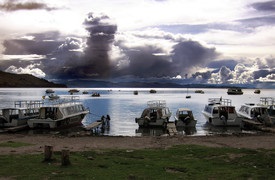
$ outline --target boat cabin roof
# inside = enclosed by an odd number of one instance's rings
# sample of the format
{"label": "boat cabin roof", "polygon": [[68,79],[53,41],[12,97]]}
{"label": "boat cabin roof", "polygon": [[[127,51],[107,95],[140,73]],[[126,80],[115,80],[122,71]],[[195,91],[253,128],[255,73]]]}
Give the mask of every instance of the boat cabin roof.
{"label": "boat cabin roof", "polygon": [[217,105],[218,107],[218,105],[221,106],[219,105],[228,106],[232,106],[232,102],[231,99],[225,99],[221,97],[222,98],[209,98],[208,101],[208,105],[211,106]]}
{"label": "boat cabin roof", "polygon": [[162,108],[166,107],[166,101],[164,100],[155,100],[151,101],[148,101],[147,104],[148,108]]}
{"label": "boat cabin roof", "polygon": [[275,105],[275,98],[269,97],[261,97],[260,100],[260,104],[263,105],[267,106],[274,105]]}
{"label": "boat cabin roof", "polygon": [[179,108],[177,111],[179,112],[180,111],[192,111],[188,108]]}
{"label": "boat cabin roof", "polygon": [[250,103],[246,103],[241,106],[242,107],[246,107],[251,109],[254,108],[268,108],[260,104]]}

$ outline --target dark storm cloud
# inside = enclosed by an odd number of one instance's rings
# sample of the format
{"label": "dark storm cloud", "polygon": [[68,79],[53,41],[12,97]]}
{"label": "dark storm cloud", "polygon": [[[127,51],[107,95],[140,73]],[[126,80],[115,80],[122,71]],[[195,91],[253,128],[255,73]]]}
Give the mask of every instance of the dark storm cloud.
{"label": "dark storm cloud", "polygon": [[260,11],[270,11],[275,12],[275,1],[273,0],[274,1],[259,2],[251,4],[251,8],[252,7],[257,10]]}
{"label": "dark storm cloud", "polygon": [[[83,23],[89,35],[85,40],[80,38],[70,37],[65,38],[57,32],[49,32],[37,34],[27,34],[31,38],[9,40],[5,41],[4,45],[6,49],[5,54],[13,55],[34,54],[43,55],[46,57],[38,61],[36,67],[41,69],[45,73],[47,78],[57,79],[106,78],[112,78],[131,75],[137,77],[142,77],[146,78],[153,77],[174,77],[180,74],[182,77],[194,67],[202,67],[215,59],[219,55],[214,48],[209,48],[204,46],[198,42],[185,39],[179,36],[174,36],[171,34],[163,32],[159,34],[150,31],[147,35],[143,32],[136,32],[135,37],[135,43],[128,39],[126,34],[120,39],[115,39],[117,29],[117,25],[106,15],[97,15],[90,13]],[[114,48],[120,49],[118,54],[115,50],[115,55],[120,54],[120,56],[109,56],[114,52]],[[117,66],[121,61],[123,65],[119,67]],[[170,51],[166,50],[167,47],[173,49]],[[175,44],[172,48],[172,44]]]}
{"label": "dark storm cloud", "polygon": [[86,43],[84,43],[84,40],[80,38],[76,38],[72,37],[66,38],[64,42],[60,44],[56,51],[53,52],[52,56],[52,60],[48,60],[44,62],[45,66],[43,70],[47,74],[52,78],[70,79],[91,78],[108,78],[111,74],[113,68],[110,61],[109,53],[112,44],[114,40],[114,36],[117,30],[116,24],[112,22],[108,16],[102,14],[98,15],[91,13],[89,13],[83,24],[89,35],[86,39]]}
{"label": "dark storm cloud", "polygon": [[216,58],[218,55],[214,48],[209,48],[202,46],[199,42],[189,40],[189,41],[184,40],[179,42],[172,47],[172,51],[170,55],[160,55],[165,52],[159,47],[151,45],[144,45],[139,47],[135,47],[135,50],[127,49],[127,47],[124,47],[124,51],[128,58],[129,62],[128,66],[116,73],[119,75],[133,75],[139,77],[174,77],[180,74],[183,78],[185,74],[190,72],[190,69],[195,66],[200,67],[204,65],[210,61]]}
{"label": "dark storm cloud", "polygon": [[258,79],[262,77],[262,78],[267,76],[268,75],[272,73],[268,70],[259,70],[257,71],[256,71],[253,73],[254,77],[254,79]]}
{"label": "dark storm cloud", "polygon": [[206,72],[197,72],[193,74],[192,73],[192,78],[195,79],[199,80],[196,82],[205,82],[209,79],[211,78],[211,73],[213,72],[208,71]]}
{"label": "dark storm cloud", "polygon": [[83,53],[82,51],[84,47],[84,43],[82,38],[76,37],[67,37],[62,40],[58,41],[59,42],[60,42],[58,46],[56,48],[51,54],[47,55],[47,59],[43,60],[41,65],[41,69],[47,74],[47,77],[55,79],[55,78],[60,79],[79,78],[80,74],[81,74],[80,67],[84,66],[85,68],[85,63],[83,60]]}
{"label": "dark storm cloud", "polygon": [[[51,31],[47,32],[27,34],[23,37],[5,40],[3,44],[5,51],[2,53],[13,60],[8,60],[0,61],[1,70],[11,69],[16,71],[21,68],[32,67],[35,63],[35,68],[38,68],[44,72],[48,75],[48,77],[55,78],[55,73],[59,74],[58,73],[62,68],[67,67],[68,62],[73,62],[76,52],[69,52],[72,50],[76,50],[77,38],[67,38],[63,37],[59,32],[55,31]],[[35,59],[31,57],[27,60],[22,61],[25,57],[21,55],[31,55],[39,57],[39,59]]]}
{"label": "dark storm cloud", "polygon": [[235,66],[239,63],[235,60],[218,60],[216,61],[212,61],[206,66],[209,68],[217,69],[223,66],[225,66],[229,68],[230,70],[234,70]]}
{"label": "dark storm cloud", "polygon": [[225,66],[222,66],[220,69],[219,74],[221,81],[221,82],[225,83],[229,83],[227,82],[233,78],[233,76],[231,70]]}
{"label": "dark storm cloud", "polygon": [[54,32],[50,31],[52,32],[48,32],[36,34],[30,34],[26,35],[29,36],[33,37],[31,40],[19,38],[6,40],[4,41],[3,45],[5,48],[4,54],[7,55],[26,55],[31,54],[46,55],[52,53],[61,43],[61,42],[57,40],[59,35],[59,33],[58,32]]}
{"label": "dark storm cloud", "polygon": [[175,73],[171,72],[171,62],[168,62],[166,58],[161,56],[157,56],[153,55],[152,51],[150,51],[151,47],[147,49],[143,46],[142,50],[129,51],[128,50],[127,55],[129,58],[129,64],[126,68],[116,72],[118,76],[119,75],[133,75],[139,77],[145,78],[152,77],[162,77],[167,76],[172,74],[176,75]]}
{"label": "dark storm cloud", "polygon": [[49,7],[47,4],[35,2],[36,1],[31,1],[20,3],[22,2],[18,2],[18,0],[6,0],[4,3],[0,4],[0,10],[5,11],[12,12],[10,11],[27,10],[45,10],[49,11],[53,10],[57,10],[57,8]]}
{"label": "dark storm cloud", "polygon": [[202,46],[199,42],[188,40],[190,41],[187,41],[181,42],[174,46],[174,50],[171,52],[173,53],[172,58],[174,66],[173,68],[179,68],[185,70],[185,71],[194,66],[203,66],[209,62],[210,61],[214,59],[219,55],[216,51],[215,48],[209,48]]}
{"label": "dark storm cloud", "polygon": [[86,29],[89,33],[89,37],[87,39],[87,47],[85,50],[85,57],[84,55],[85,66],[84,66],[77,70],[82,74],[86,74],[86,76],[106,77],[110,76],[111,70],[111,66],[110,59],[108,53],[114,40],[114,37],[117,30],[117,26],[108,16],[103,14],[98,15],[92,14],[94,13],[89,13],[84,23]]}

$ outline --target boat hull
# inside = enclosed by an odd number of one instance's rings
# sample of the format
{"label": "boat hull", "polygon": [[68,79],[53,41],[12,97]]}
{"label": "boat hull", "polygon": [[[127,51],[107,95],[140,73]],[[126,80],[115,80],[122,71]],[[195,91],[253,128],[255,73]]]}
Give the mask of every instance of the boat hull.
{"label": "boat hull", "polygon": [[197,120],[192,120],[189,122],[185,122],[181,120],[176,120],[175,123],[176,127],[195,127],[197,122]]}
{"label": "boat hull", "polygon": [[202,113],[206,119],[207,123],[208,123],[214,126],[241,126],[243,117],[235,116],[234,118],[230,118],[226,119],[222,117],[217,116],[213,116],[209,113],[203,111]]}
{"label": "boat hull", "polygon": [[161,119],[151,120],[148,118],[136,118],[136,124],[137,122],[139,126],[142,127],[155,126],[162,127],[166,127],[168,122],[168,119]]}
{"label": "boat hull", "polygon": [[31,128],[45,128],[56,129],[69,127],[77,125],[80,125],[83,119],[88,112],[84,112],[84,113],[79,114],[69,117],[62,119],[60,119],[54,120],[50,118],[44,119],[32,119],[28,120],[28,126]]}

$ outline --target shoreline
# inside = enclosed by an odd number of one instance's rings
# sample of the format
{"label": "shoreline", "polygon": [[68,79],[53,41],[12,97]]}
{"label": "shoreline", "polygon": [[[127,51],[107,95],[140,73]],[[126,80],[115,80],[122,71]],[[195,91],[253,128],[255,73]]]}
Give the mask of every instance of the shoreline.
{"label": "shoreline", "polygon": [[123,149],[130,150],[152,148],[168,148],[177,145],[199,145],[209,147],[226,147],[237,148],[260,149],[275,149],[275,134],[269,133],[262,133],[258,134],[243,134],[221,135],[193,136],[185,136],[181,135],[169,136],[93,136],[89,135],[71,136],[65,136],[46,134],[0,134],[0,143],[11,142],[18,142],[31,144],[27,146],[17,147],[0,147],[0,152],[2,155],[19,154],[38,154],[44,152],[44,146],[47,145],[53,146],[54,151],[60,151],[64,149],[71,150],[69,151],[74,152],[106,149]]}

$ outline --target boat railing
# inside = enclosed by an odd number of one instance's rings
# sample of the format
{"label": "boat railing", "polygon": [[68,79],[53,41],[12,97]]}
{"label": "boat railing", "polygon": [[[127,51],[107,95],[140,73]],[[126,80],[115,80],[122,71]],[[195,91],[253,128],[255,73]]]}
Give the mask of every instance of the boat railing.
{"label": "boat railing", "polygon": [[260,105],[268,106],[273,105],[275,105],[275,99],[271,97],[261,97],[260,100]]}
{"label": "boat railing", "polygon": [[232,100],[231,99],[217,98],[210,98],[208,99],[209,105],[218,104],[230,106],[232,105]]}
{"label": "boat railing", "polygon": [[147,106],[151,108],[160,107],[166,107],[166,101],[164,100],[152,100],[154,101],[149,101],[147,102]]}
{"label": "boat railing", "polygon": [[63,96],[62,98],[56,99],[44,99],[45,106],[51,105],[54,106],[58,106],[72,104],[76,104],[80,103],[80,97],[78,96]]}
{"label": "boat railing", "polygon": [[33,100],[29,101],[23,100],[25,101],[21,100],[23,101],[15,101],[14,103],[14,107],[17,108],[22,108],[33,109],[41,107],[45,104],[44,103],[42,100]]}

